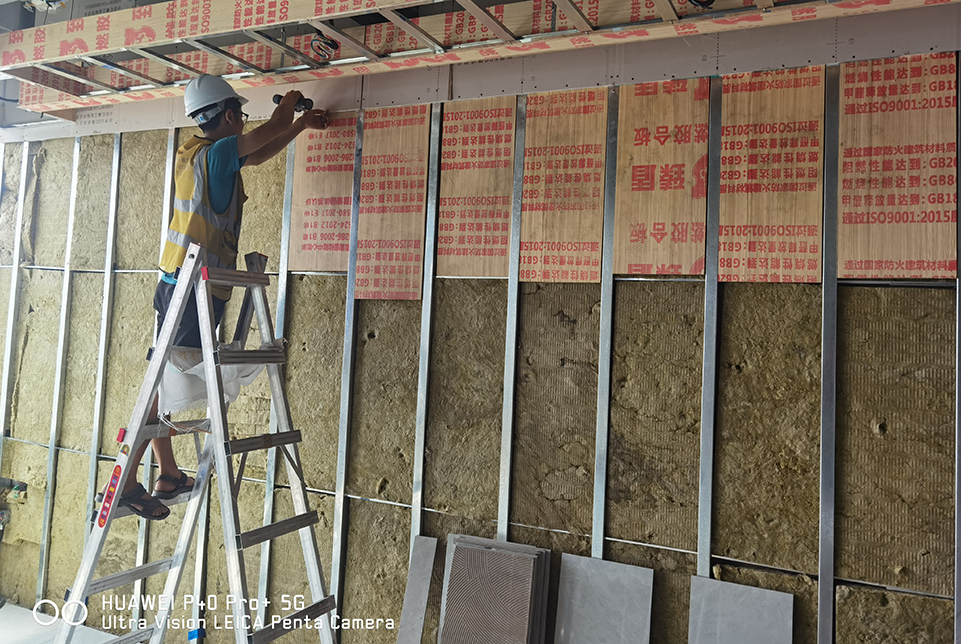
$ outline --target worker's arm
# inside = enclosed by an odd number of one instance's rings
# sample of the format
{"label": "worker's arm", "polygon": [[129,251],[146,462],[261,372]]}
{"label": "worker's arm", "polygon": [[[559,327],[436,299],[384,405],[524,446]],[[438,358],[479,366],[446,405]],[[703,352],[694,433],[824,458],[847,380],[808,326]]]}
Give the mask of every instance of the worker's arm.
{"label": "worker's arm", "polygon": [[291,91],[286,93],[277,106],[268,121],[247,133],[237,135],[238,156],[242,158],[258,151],[266,145],[281,136],[290,128],[293,121],[294,110],[297,103],[303,96],[299,91]]}
{"label": "worker's arm", "polygon": [[276,137],[248,156],[245,166],[255,166],[267,161],[286,148],[288,144],[306,129],[322,130],[327,128],[327,113],[323,110],[309,110]]}

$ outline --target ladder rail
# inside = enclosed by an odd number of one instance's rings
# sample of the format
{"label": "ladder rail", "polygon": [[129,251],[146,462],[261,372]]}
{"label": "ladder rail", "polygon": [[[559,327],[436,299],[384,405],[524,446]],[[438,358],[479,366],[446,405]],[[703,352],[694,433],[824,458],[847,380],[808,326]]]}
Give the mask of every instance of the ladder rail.
{"label": "ladder rail", "polygon": [[[117,456],[104,500],[87,542],[78,572],[71,590],[71,596],[82,601],[88,595],[94,572],[101,555],[106,534],[109,530],[115,509],[118,505],[120,495],[131,473],[139,464],[132,468],[127,468],[130,452],[135,452],[151,405],[169,355],[175,331],[179,327],[187,297],[187,292],[194,281],[200,264],[199,252],[188,252],[181,274],[186,277],[175,289],[170,304],[176,315],[168,315],[161,330],[158,344],[164,349],[153,353],[128,426],[132,431],[130,435],[125,437],[125,443],[129,448],[126,453],[122,447]],[[74,628],[68,625],[66,621],[77,621],[80,605],[70,604],[64,607],[65,614],[69,610],[69,619],[62,622],[55,639],[55,644],[69,644],[74,634]]]}
{"label": "ladder rail", "polygon": [[[328,588],[321,571],[316,536],[311,526],[298,530],[306,562],[308,580],[313,602],[322,601],[328,594]],[[271,391],[271,405],[277,419],[277,432],[293,431],[293,425],[287,400],[283,373],[279,364],[270,364],[266,367]],[[262,342],[267,343],[273,341],[274,331],[263,287],[254,287],[251,292]],[[295,514],[306,514],[309,510],[306,488],[302,476],[288,459],[284,458]],[[324,620],[319,632],[322,644],[335,644],[330,618]],[[291,456],[299,465],[300,461],[299,451],[296,442],[288,446]]]}
{"label": "ladder rail", "polygon": [[[217,469],[220,477],[218,483],[227,562],[228,583],[232,593],[240,590],[246,599],[247,582],[244,558],[237,545],[241,529],[230,482],[234,480],[232,460],[222,447],[227,439],[226,407],[222,395],[223,387],[221,371],[215,359],[213,308],[207,280],[196,280],[195,288],[204,363],[204,371],[208,394],[207,399],[213,440],[222,448],[213,450]],[[247,627],[250,623],[249,601],[240,602],[235,595],[233,605],[234,623],[242,627],[234,629],[236,644],[247,644]]]}
{"label": "ladder rail", "polygon": [[[213,454],[215,442],[214,437],[207,437],[195,477],[195,485],[188,504],[163,591],[164,596],[175,598],[183,574],[184,564],[188,555],[197,527],[202,504],[207,495],[207,488],[210,482],[214,458]],[[150,644],[160,644],[163,640],[169,618],[175,603],[171,601],[161,605],[156,618],[156,629],[150,640]]]}

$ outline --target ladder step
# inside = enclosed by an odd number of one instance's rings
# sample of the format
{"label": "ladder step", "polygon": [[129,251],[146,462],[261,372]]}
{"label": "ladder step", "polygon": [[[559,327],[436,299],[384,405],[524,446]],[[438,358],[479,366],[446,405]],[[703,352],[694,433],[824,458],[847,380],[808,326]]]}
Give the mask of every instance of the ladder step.
{"label": "ladder step", "polygon": [[302,628],[305,622],[312,621],[336,608],[334,596],[327,597],[283,618],[269,626],[262,629],[252,634],[249,639],[250,644],[267,644],[279,638],[292,630]]}
{"label": "ladder step", "polygon": [[293,443],[299,443],[302,439],[301,432],[298,430],[284,432],[272,433],[229,441],[224,444],[228,455],[233,455],[285,445]]}
{"label": "ladder step", "polygon": [[313,525],[319,521],[316,510],[308,512],[243,533],[237,536],[238,548],[244,549],[278,537]]}
{"label": "ladder step", "polygon": [[159,560],[134,568],[100,578],[91,582],[88,588],[88,593],[92,595],[125,585],[150,576],[168,571],[172,564],[174,558],[168,558]]}
{"label": "ladder step", "polygon": [[205,267],[201,269],[202,278],[212,284],[235,287],[258,286],[269,286],[269,276],[264,273],[232,270],[228,269]]}
{"label": "ladder step", "polygon": [[112,639],[108,640],[103,644],[135,644],[149,640],[156,628],[152,626],[151,627],[122,635]]}
{"label": "ladder step", "polygon": [[261,364],[284,364],[286,361],[286,355],[283,347],[274,347],[270,348],[253,350],[232,350],[221,348],[217,353],[218,362],[220,365]]}

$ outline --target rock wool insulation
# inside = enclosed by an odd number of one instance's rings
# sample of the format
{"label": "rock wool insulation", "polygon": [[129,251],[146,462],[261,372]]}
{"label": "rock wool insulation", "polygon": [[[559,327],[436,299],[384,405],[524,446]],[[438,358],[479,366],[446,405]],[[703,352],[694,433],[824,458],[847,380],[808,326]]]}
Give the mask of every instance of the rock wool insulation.
{"label": "rock wool insulation", "polygon": [[715,444],[715,474],[714,523],[712,551],[717,555],[816,574],[818,561],[821,323],[820,287],[808,285],[724,284],[721,302],[717,429]]}
{"label": "rock wool insulation", "polygon": [[[295,611],[293,606],[283,606],[282,597],[286,594],[292,602],[295,595],[302,595],[304,604],[311,604],[314,600],[311,594],[304,565],[304,556],[298,532],[280,536],[271,542],[268,596],[272,603],[267,608],[267,615],[285,616]],[[308,492],[308,500],[311,510],[317,510],[319,521],[313,528],[325,583],[329,591],[333,530],[334,498],[328,495]],[[273,521],[278,521],[295,515],[289,490],[277,490],[274,496],[275,500]],[[290,644],[312,644],[318,640],[315,630],[302,630],[284,637]],[[248,511],[253,514],[254,508]]]}
{"label": "rock wool insulation", "polygon": [[499,461],[503,395],[504,331],[507,303],[507,283],[502,280],[475,280],[441,279],[435,282],[434,292],[427,430],[425,448],[424,486],[426,507],[459,516],[483,520],[496,520],[499,480]]}
{"label": "rock wool insulation", "polygon": [[697,547],[697,529],[700,405],[703,322],[703,285],[696,283],[617,282],[615,289],[612,355],[612,374],[606,528],[609,537],[693,550]]}
{"label": "rock wool insulation", "polygon": [[[105,388],[105,403],[104,422],[101,432],[100,453],[115,456],[118,448],[116,441],[118,429],[128,425],[148,364],[146,358],[148,350],[152,345],[155,320],[156,315],[153,309],[153,294],[157,280],[156,273],[122,273],[114,275],[114,291],[113,308],[110,319],[108,352]],[[189,443],[184,440],[173,440],[174,447]],[[189,446],[193,451],[192,440]]]}
{"label": "rock wool insulation", "polygon": [[399,623],[406,586],[410,541],[410,509],[361,499],[350,499],[348,505],[347,546],[344,593],[340,615],[345,618],[389,618],[394,620],[395,630],[378,629],[371,630],[341,631],[341,644],[395,644],[397,636],[396,628]]}
{"label": "rock wool insulation", "polygon": [[838,396],[837,417],[837,577],[948,595],[953,595],[954,497],[954,379],[955,331],[953,290],[883,288],[841,288],[839,295]]}
{"label": "rock wool insulation", "polygon": [[59,446],[90,452],[94,417],[98,360],[104,277],[102,273],[73,273],[70,312],[67,342],[65,381]]}
{"label": "rock wool insulation", "polygon": [[6,323],[9,304],[10,283],[12,275],[12,268],[0,268],[0,346],[3,346],[6,336]]}
{"label": "rock wool insulation", "polygon": [[871,589],[839,586],[836,591],[836,642],[846,644],[948,644],[954,641],[953,603],[949,600]]}
{"label": "rock wool insulation", "polygon": [[8,143],[4,145],[2,186],[0,186],[0,265],[7,266],[12,266],[15,238],[17,205],[19,190],[23,144],[14,144]]}
{"label": "rock wool insulation", "polygon": [[669,550],[649,548],[638,545],[619,542],[607,542],[605,549],[605,558],[620,563],[645,567],[654,570],[651,629],[651,643],[684,644],[688,642],[688,629],[691,576],[696,573],[696,555]]}
{"label": "rock wool insulation", "polygon": [[116,236],[116,266],[120,269],[156,269],[159,256],[163,214],[164,173],[168,133],[165,129],[152,131],[124,133],[122,139],[122,144]]}
{"label": "rock wool insulation", "polygon": [[36,185],[36,197],[31,237],[34,250],[33,260],[36,265],[51,267],[63,267],[65,263],[65,251],[69,217],[69,199],[72,174],[74,138],[43,141],[38,147],[34,163],[37,178]]}
{"label": "rock wool insulation", "polygon": [[355,358],[349,461],[347,471],[347,490],[350,494],[410,504],[412,496],[414,433],[416,410],[421,303],[417,301],[387,301],[366,300],[357,302]]}
{"label": "rock wool insulation", "polygon": [[21,272],[21,287],[14,368],[14,387],[11,402],[11,436],[45,444],[49,443],[58,338],[61,299],[64,272],[29,269]]}
{"label": "rock wool insulation", "polygon": [[[722,581],[793,594],[793,644],[817,644],[817,581],[806,575],[801,574],[795,575],[724,565],[714,565],[714,577]],[[846,644],[850,641],[838,637],[837,642]]]}
{"label": "rock wool insulation", "polygon": [[[280,256],[281,237],[286,169],[286,152],[282,151],[274,157],[261,165],[245,168],[242,172],[244,185],[248,198],[243,207],[242,231],[239,242],[239,253],[241,259],[248,252],[257,252],[268,256],[267,272],[278,272]],[[264,122],[248,123],[244,131],[249,131]],[[187,141],[186,137],[181,133],[180,142]]]}
{"label": "rock wool insulation", "polygon": [[422,535],[438,539],[432,573],[422,639],[422,644],[437,644],[440,614],[443,594],[443,586],[445,571],[448,534],[456,534],[469,535],[492,539],[496,537],[496,523],[492,521],[481,521],[430,511],[423,514]]}
{"label": "rock wool insulation", "polygon": [[[110,192],[114,141],[114,135],[87,136],[81,139],[81,152],[78,175],[77,197],[75,208],[75,223],[73,231],[73,245],[71,251],[71,263],[73,268],[88,270],[103,270],[107,243],[107,238]],[[148,236],[153,233],[146,231],[143,235]]]}
{"label": "rock wool insulation", "polygon": [[40,559],[40,541],[46,480],[47,448],[12,440],[3,439],[3,458],[0,476],[15,479],[26,483],[28,487],[25,503],[8,502],[3,496],[9,497],[9,491],[0,492],[0,498],[5,504],[9,503],[11,514],[10,522],[5,528],[3,541],[0,546],[0,595],[12,603],[30,607],[34,606]]}
{"label": "rock wool insulation", "polygon": [[340,392],[347,278],[340,276],[320,276],[292,275],[289,282],[286,378],[293,426],[302,432],[304,440],[299,447],[307,485],[315,489],[334,490],[336,486],[336,471],[340,408]]}
{"label": "rock wool insulation", "polygon": [[560,579],[560,573],[561,555],[565,553],[586,557],[590,556],[591,544],[588,537],[542,529],[512,525],[509,529],[509,541],[551,550],[549,593],[547,611],[547,625],[548,641],[552,641],[555,630],[557,613],[557,596]]}
{"label": "rock wool insulation", "polygon": [[519,308],[512,481],[511,521],[519,524],[570,531],[576,534],[590,534],[592,514],[598,347],[600,313],[600,286],[592,284],[532,284],[521,285]]}
{"label": "rock wool insulation", "polygon": [[[87,524],[85,513],[90,462],[89,455],[58,450],[57,459],[56,486],[54,492],[49,547],[48,580],[45,596],[55,600],[64,597],[65,591],[73,585],[82,558],[85,532]],[[101,623],[88,621],[87,625],[99,628]],[[91,600],[91,604],[100,602],[98,597]]]}

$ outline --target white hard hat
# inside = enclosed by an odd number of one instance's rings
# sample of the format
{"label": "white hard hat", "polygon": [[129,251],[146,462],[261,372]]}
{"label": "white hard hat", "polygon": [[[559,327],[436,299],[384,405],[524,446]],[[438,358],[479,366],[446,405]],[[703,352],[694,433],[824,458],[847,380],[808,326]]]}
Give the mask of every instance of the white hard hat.
{"label": "white hard hat", "polygon": [[[237,99],[241,105],[246,104],[247,100],[236,93],[227,81],[219,77],[204,74],[190,81],[186,87],[184,97],[185,112],[186,116],[191,117],[199,124],[205,123],[224,110],[224,103],[229,99]],[[214,106],[205,111],[199,112],[203,107]]]}

